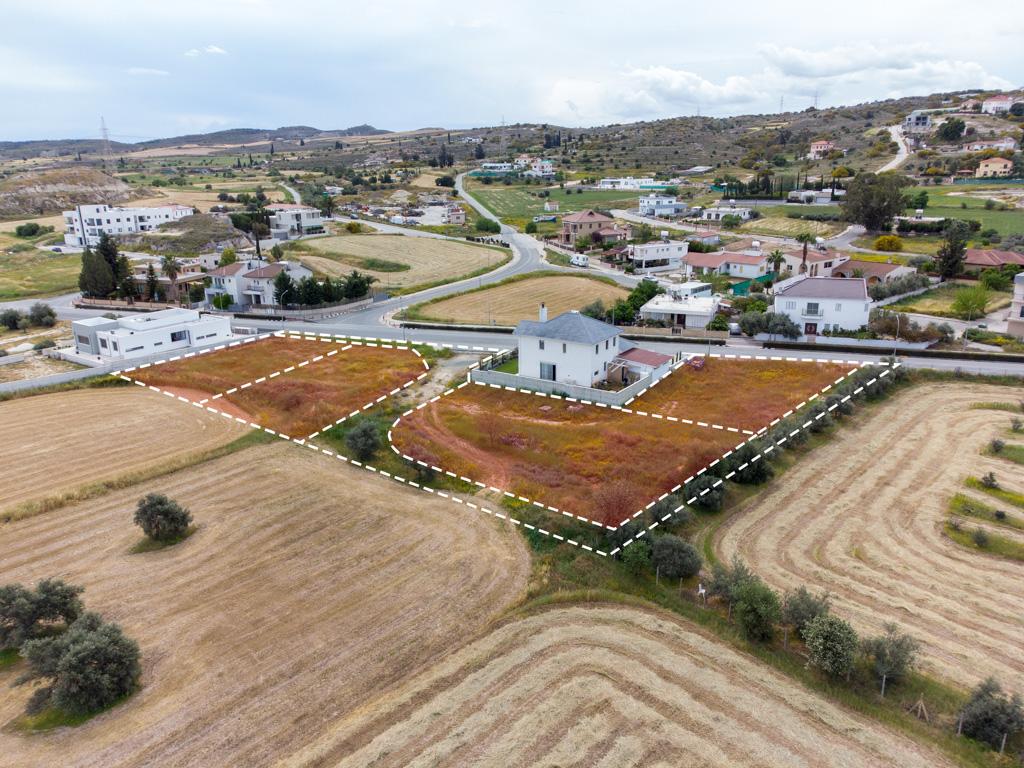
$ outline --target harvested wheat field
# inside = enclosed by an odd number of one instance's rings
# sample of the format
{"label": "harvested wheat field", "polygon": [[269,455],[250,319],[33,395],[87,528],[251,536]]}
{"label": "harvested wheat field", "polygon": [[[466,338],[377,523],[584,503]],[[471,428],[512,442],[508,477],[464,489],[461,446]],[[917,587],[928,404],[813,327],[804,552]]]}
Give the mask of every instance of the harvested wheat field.
{"label": "harvested wheat field", "polygon": [[328,734],[281,764],[293,767],[486,766],[532,765],[549,767],[692,766],[948,766],[941,755],[836,706],[692,625],[664,615],[629,608],[558,608],[508,624],[449,657],[390,696],[337,721]]}
{"label": "harvested wheat field", "polygon": [[684,364],[631,403],[631,407],[649,412],[749,430],[757,431],[853,371],[857,366],[830,363],[760,360],[745,357],[703,357],[704,367],[698,370],[693,364]]}
{"label": "harvested wheat field", "polygon": [[185,390],[210,396],[223,393],[230,388],[240,387],[257,379],[308,361],[317,356],[340,350],[345,345],[331,340],[324,341],[271,336],[259,340],[170,362],[165,362],[131,370],[128,374],[131,378],[166,389]]}
{"label": "harvested wheat field", "polygon": [[409,349],[364,346],[338,348],[338,353],[272,379],[228,395],[224,399],[239,407],[257,423],[293,437],[306,437],[334,424],[369,405],[380,402],[426,373],[427,367],[421,357]]}
{"label": "harvested wheat field", "polygon": [[879,633],[884,622],[896,622],[922,642],[924,660],[933,673],[967,686],[991,674],[1016,691],[1024,691],[1024,563],[998,558],[960,547],[942,534],[948,502],[968,476],[994,471],[1004,487],[1024,491],[1024,475],[1000,460],[979,455],[988,440],[1006,430],[1008,413],[970,408],[972,402],[1017,400],[1016,390],[975,384],[947,383],[918,386],[891,399],[798,462],[783,478],[721,527],[715,545],[723,559],[738,554],[772,585],[781,589],[804,585],[833,592],[835,610],[863,633]]}
{"label": "harvested wheat field", "polygon": [[369,234],[326,237],[303,241],[302,248],[294,252],[305,265],[316,272],[334,277],[349,274],[354,268],[378,279],[379,285],[400,288],[453,281],[488,267],[495,268],[508,257],[508,252],[447,239],[397,235]]}
{"label": "harvested wheat field", "polygon": [[401,453],[483,483],[615,527],[657,497],[670,490],[741,442],[740,436],[722,431],[682,425],[610,409],[471,384],[403,418],[392,432],[393,444]]}
{"label": "harvested wheat field", "polygon": [[541,302],[547,305],[549,316],[553,317],[571,310],[577,310],[595,301],[601,301],[609,306],[628,295],[628,291],[620,286],[589,277],[569,275],[550,275],[512,281],[489,288],[470,292],[421,305],[415,309],[415,317],[435,322],[514,326],[522,319],[536,319]]}
{"label": "harvested wheat field", "polygon": [[15,510],[22,503],[68,492],[79,487],[164,465],[226,444],[247,433],[248,429],[228,420],[137,388],[93,389],[25,397],[0,403],[0,432],[3,436],[0,453],[0,486],[3,490],[0,515],[17,514]]}
{"label": "harvested wheat field", "polygon": [[[247,449],[187,471],[0,529],[0,583],[29,582],[55,575],[85,586],[85,606],[120,624],[141,645],[142,688],[122,704],[80,726],[29,738],[0,728],[0,752],[5,766],[268,766],[326,733],[327,726],[429,667],[437,658],[479,635],[494,617],[522,597],[530,564],[519,534],[487,517],[281,441]],[[130,520],[135,501],[147,491],[159,491],[188,504],[199,529],[184,542],[159,552],[128,554],[141,535]],[[21,667],[0,671],[0,725],[21,713],[31,690],[6,688]]]}

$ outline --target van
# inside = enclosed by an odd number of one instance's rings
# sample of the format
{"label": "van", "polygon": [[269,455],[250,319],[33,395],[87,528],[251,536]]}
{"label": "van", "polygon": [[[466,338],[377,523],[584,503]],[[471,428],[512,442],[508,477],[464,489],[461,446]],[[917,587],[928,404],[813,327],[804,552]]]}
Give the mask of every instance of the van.
{"label": "van", "polygon": [[729,336],[738,336],[742,335],[741,329],[738,323],[734,322],[730,322],[728,325]]}

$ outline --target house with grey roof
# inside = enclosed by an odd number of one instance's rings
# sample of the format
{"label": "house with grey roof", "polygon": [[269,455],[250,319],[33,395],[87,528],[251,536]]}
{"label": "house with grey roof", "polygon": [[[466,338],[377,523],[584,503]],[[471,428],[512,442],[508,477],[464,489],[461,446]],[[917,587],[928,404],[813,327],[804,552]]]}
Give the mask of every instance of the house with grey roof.
{"label": "house with grey roof", "polygon": [[787,315],[800,328],[803,336],[814,336],[825,331],[857,330],[869,323],[870,300],[867,291],[867,282],[864,278],[814,277],[800,275],[776,284],[774,288],[774,312]]}
{"label": "house with grey roof", "polygon": [[614,361],[620,352],[620,330],[614,326],[592,318],[575,311],[566,312],[548,321],[546,307],[542,303],[538,321],[521,321],[514,332],[518,343],[518,372],[520,376],[578,386],[591,387],[606,380],[610,368],[615,369]]}

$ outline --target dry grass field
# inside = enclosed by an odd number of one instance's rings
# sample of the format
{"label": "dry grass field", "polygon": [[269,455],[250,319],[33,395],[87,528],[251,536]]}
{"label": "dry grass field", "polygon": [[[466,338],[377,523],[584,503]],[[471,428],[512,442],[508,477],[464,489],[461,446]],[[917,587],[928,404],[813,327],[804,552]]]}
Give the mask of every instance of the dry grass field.
{"label": "dry grass field", "polygon": [[[29,738],[0,727],[0,762],[11,768],[55,766],[122,768],[149,766],[270,766],[318,738],[339,718],[357,711],[488,628],[490,622],[524,594],[530,558],[515,530],[441,500],[301,449],[281,443],[250,448],[148,484],[0,528],[0,583],[29,582],[54,575],[85,586],[86,606],[121,624],[142,648],[142,688],[125,702],[79,726]],[[130,519],[135,501],[149,490],[166,493],[190,507],[199,529],[182,544],[158,552],[128,554],[141,535]],[[22,665],[0,671],[0,725],[22,712],[31,687],[7,688]]]}
{"label": "dry grass field", "polygon": [[361,409],[366,405],[390,394],[427,371],[423,361],[411,350],[355,346],[271,380],[237,392],[224,398],[246,412],[253,421],[292,437],[306,437]]}
{"label": "dry grass field", "polygon": [[942,756],[839,707],[689,624],[661,614],[625,608],[558,608],[511,623],[455,653],[378,704],[337,720],[327,735],[281,763],[290,768],[364,768],[521,765],[608,768],[624,766],[791,766],[898,766],[918,768],[950,765]]}
{"label": "dry grass field", "polygon": [[0,518],[24,502],[57,495],[83,486],[154,467],[228,443],[248,432],[244,426],[137,388],[75,391],[22,398],[0,403],[0,426],[4,457],[0,464]]}
{"label": "dry grass field", "polygon": [[304,241],[296,254],[305,265],[317,272],[334,277],[347,274],[355,269],[378,278],[380,287],[404,288],[452,281],[489,267],[496,267],[507,257],[507,253],[462,242],[433,238],[396,235],[372,234],[352,236],[335,236]]}
{"label": "dry grass field", "polygon": [[422,305],[416,308],[415,318],[438,322],[514,326],[521,320],[537,318],[539,304],[546,303],[550,318],[570,310],[577,310],[599,299],[610,306],[620,299],[625,299],[629,292],[620,286],[582,276],[568,275],[549,275],[513,281],[482,290],[469,292]]}
{"label": "dry grass field", "polygon": [[920,386],[899,395],[804,458],[766,492],[722,526],[715,543],[720,556],[727,559],[737,553],[775,588],[793,588],[801,584],[833,592],[836,612],[851,621],[859,632],[880,632],[883,622],[896,622],[922,642],[924,659],[931,672],[968,686],[991,674],[1013,689],[1024,692],[1024,564],[965,549],[943,535],[947,504],[968,476],[994,471],[1004,488],[1024,493],[1024,475],[1009,463],[979,454],[989,439],[1005,432],[1010,415],[1005,412],[970,408],[972,402],[1018,400],[1018,390],[981,385],[944,383]]}
{"label": "dry grass field", "polygon": [[630,407],[655,413],[756,431],[852,371],[856,366],[827,363],[758,360],[747,358],[727,358],[705,357],[704,367],[699,370],[690,365],[684,365],[662,380],[633,402]]}
{"label": "dry grass field", "polygon": [[740,436],[722,431],[682,425],[608,409],[471,384],[403,418],[392,432],[394,446],[402,453],[484,483],[613,526],[619,523],[741,442]]}

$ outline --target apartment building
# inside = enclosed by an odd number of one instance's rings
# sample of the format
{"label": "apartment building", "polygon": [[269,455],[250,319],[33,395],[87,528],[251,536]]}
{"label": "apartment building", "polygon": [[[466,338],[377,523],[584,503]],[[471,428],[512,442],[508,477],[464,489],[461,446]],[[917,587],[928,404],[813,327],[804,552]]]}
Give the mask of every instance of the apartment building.
{"label": "apartment building", "polygon": [[81,247],[98,245],[102,233],[112,236],[151,231],[162,225],[193,215],[194,211],[191,207],[177,204],[155,207],[118,207],[99,204],[78,205],[74,210],[63,212],[65,227],[64,241],[66,245]]}

